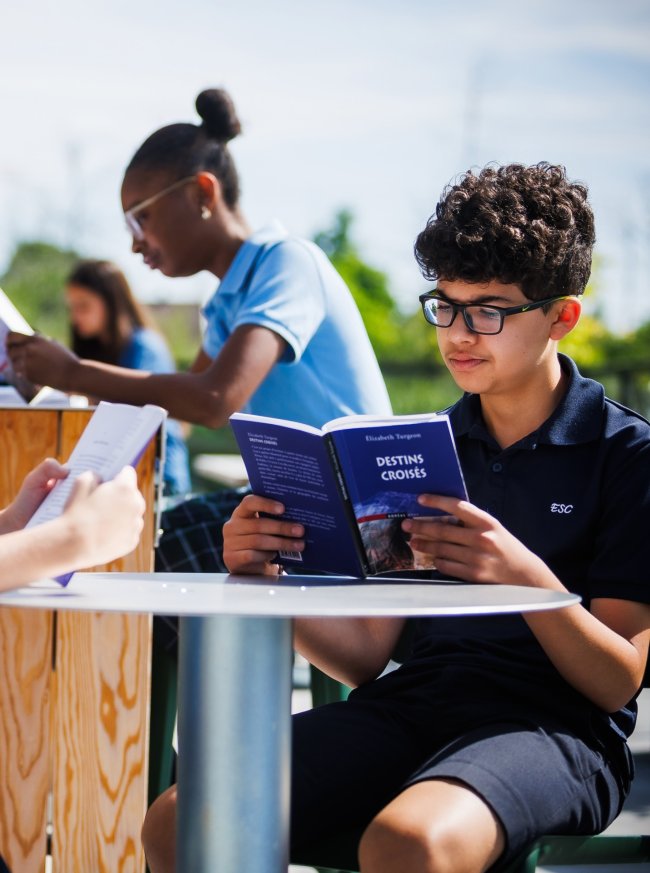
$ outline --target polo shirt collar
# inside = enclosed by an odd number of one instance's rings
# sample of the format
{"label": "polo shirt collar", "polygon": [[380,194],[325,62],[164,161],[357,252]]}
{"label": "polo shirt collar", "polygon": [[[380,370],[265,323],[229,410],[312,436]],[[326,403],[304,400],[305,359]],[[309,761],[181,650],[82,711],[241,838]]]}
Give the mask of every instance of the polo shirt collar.
{"label": "polo shirt collar", "polygon": [[[604,407],[604,390],[600,383],[582,376],[573,360],[565,355],[558,354],[563,371],[570,377],[566,393],[552,414],[540,427],[537,431],[522,440],[518,445],[522,447],[532,447],[539,443],[568,445],[590,442],[598,437],[602,427],[602,414]],[[483,421],[479,396],[474,394],[465,394],[449,411],[453,431],[457,436],[466,435],[471,438],[492,440]]]}
{"label": "polo shirt collar", "polygon": [[238,250],[230,266],[219,284],[219,293],[222,297],[226,295],[232,295],[237,293],[261,246],[271,242],[275,242],[287,237],[288,233],[281,223],[274,219],[267,225],[257,230],[245,240]]}

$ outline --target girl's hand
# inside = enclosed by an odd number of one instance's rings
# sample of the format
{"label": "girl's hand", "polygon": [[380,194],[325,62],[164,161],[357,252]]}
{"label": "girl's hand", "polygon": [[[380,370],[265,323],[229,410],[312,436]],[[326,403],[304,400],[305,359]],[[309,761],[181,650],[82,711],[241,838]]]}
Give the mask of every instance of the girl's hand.
{"label": "girl's hand", "polygon": [[223,528],[224,546],[224,561],[230,573],[267,574],[276,574],[282,570],[277,562],[277,551],[302,551],[304,547],[304,527],[298,523],[260,516],[260,512],[269,515],[281,515],[284,511],[284,506],[277,501],[253,495],[246,495]]}
{"label": "girl's hand", "polygon": [[0,515],[0,533],[6,533],[17,530],[22,529],[51,490],[58,480],[65,479],[70,471],[54,459],[48,458],[31,471],[25,478],[15,499]]}
{"label": "girl's hand", "polygon": [[426,553],[441,573],[475,583],[497,583],[536,587],[562,587],[548,567],[490,515],[468,502],[455,498],[424,494],[417,499],[422,506],[437,508],[455,518],[456,523],[431,523],[431,519],[406,519],[402,524],[402,528],[411,535],[409,544],[414,551]]}
{"label": "girl's hand", "polygon": [[78,476],[69,496],[61,519],[74,533],[78,551],[77,566],[87,566],[107,563],[131,552],[138,544],[144,524],[143,516],[146,506],[145,501],[137,486],[137,478],[134,468],[126,466],[111,480],[101,483],[90,470]]}

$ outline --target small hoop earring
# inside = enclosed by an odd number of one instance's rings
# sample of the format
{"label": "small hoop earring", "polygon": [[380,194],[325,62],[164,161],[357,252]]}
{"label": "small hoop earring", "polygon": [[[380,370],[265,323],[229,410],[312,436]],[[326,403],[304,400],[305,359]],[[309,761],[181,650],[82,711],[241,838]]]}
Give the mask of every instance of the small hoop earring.
{"label": "small hoop earring", "polygon": [[204,204],[201,208],[201,218],[204,220],[208,220],[212,215],[212,211],[205,205]]}

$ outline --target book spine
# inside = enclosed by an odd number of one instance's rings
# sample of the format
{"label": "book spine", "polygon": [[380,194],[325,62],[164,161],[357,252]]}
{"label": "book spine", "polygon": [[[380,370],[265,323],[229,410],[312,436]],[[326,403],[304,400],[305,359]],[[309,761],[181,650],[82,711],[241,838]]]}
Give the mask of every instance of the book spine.
{"label": "book spine", "polygon": [[348,525],[351,531],[358,558],[364,575],[370,574],[371,570],[357,523],[348,488],[346,484],[333,440],[331,434],[326,433],[323,437],[326,445],[342,501]]}

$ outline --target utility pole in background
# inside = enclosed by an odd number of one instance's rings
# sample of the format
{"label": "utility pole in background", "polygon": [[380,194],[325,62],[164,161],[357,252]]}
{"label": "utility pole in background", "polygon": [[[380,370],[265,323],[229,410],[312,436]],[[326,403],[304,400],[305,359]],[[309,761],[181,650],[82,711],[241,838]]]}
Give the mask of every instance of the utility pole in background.
{"label": "utility pole in background", "polygon": [[483,99],[485,95],[485,75],[488,64],[483,56],[473,60],[469,69],[465,97],[465,109],[462,128],[461,145],[461,168],[464,172],[479,162],[480,136],[480,125],[483,106]]}

